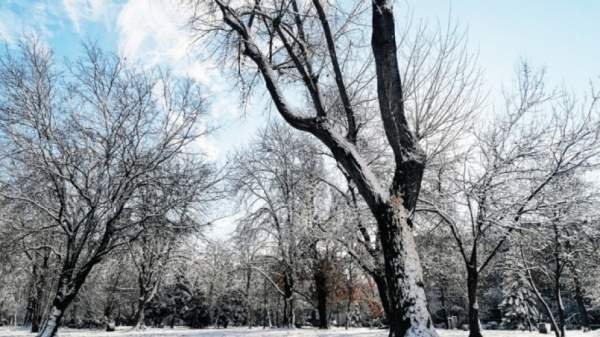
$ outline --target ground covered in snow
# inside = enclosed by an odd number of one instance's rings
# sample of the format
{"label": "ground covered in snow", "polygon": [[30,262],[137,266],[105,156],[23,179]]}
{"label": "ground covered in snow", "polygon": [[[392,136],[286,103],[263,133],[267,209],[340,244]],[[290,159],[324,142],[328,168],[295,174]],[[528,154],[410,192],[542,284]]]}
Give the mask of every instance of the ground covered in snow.
{"label": "ground covered in snow", "polygon": [[[134,331],[129,328],[120,327],[117,332],[107,332],[96,330],[85,330],[63,329],[59,330],[58,337],[264,337],[368,337],[387,337],[387,331],[375,329],[357,328],[346,330],[342,328],[334,328],[329,330],[305,329],[286,330],[280,329],[269,329],[255,328],[251,329],[245,328],[213,329],[192,330],[183,328],[169,329],[148,329],[141,331]],[[554,334],[543,335],[536,332],[505,331],[499,330],[494,331],[484,331],[484,337],[529,337],[544,336],[553,337]],[[36,336],[26,330],[4,327],[0,327],[0,337],[11,337]],[[465,331],[453,330],[438,330],[440,337],[465,337],[469,334]],[[567,331],[567,337],[600,337],[600,330],[591,332],[585,333],[578,331]]]}

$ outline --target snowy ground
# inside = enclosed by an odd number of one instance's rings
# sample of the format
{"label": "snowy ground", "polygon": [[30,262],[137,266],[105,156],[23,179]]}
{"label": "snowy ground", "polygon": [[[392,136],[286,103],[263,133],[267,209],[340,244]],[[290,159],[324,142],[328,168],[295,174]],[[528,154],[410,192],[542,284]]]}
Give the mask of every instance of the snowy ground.
{"label": "snowy ground", "polygon": [[[59,337],[264,337],[368,337],[387,337],[387,330],[366,329],[360,328],[346,330],[342,328],[335,328],[325,331],[313,329],[300,329],[292,330],[272,329],[264,330],[260,328],[255,328],[251,329],[245,328],[213,329],[192,330],[188,329],[147,329],[143,331],[133,331],[128,328],[121,328],[116,332],[106,332],[95,330],[83,330],[63,329],[59,330]],[[484,337],[531,337],[544,336],[553,337],[554,334],[543,335],[536,332],[502,331],[499,330],[495,331],[484,331]],[[36,336],[25,330],[4,327],[0,327],[0,337],[25,337]],[[463,331],[453,330],[438,330],[440,337],[465,337],[469,334]],[[567,331],[567,337],[600,337],[600,330],[591,332],[585,333],[578,331]]]}

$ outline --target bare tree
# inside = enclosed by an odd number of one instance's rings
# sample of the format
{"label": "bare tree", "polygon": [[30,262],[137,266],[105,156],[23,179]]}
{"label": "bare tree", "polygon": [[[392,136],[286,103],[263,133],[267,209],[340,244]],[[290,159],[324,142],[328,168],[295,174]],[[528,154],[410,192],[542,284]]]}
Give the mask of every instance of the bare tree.
{"label": "bare tree", "polygon": [[[205,108],[197,87],[191,82],[175,82],[157,72],[145,72],[128,66],[115,56],[105,55],[94,47],[89,47],[85,58],[63,70],[53,64],[51,52],[35,39],[23,43],[18,52],[7,52],[0,60],[0,124],[3,171],[1,193],[4,198],[23,203],[35,208],[50,220],[38,229],[55,233],[61,238],[53,248],[59,256],[60,264],[52,307],[39,336],[54,336],[64,314],[94,267],[114,249],[136,238],[143,229],[139,225],[149,217],[163,215],[175,205],[192,197],[186,188],[187,180],[180,178],[187,172],[182,150],[200,135],[193,127]],[[140,207],[140,187],[154,188],[161,193],[160,204],[142,206],[156,210],[153,214],[144,213]],[[163,174],[159,176],[155,174],[159,169]]]}
{"label": "bare tree", "polygon": [[[410,104],[408,99],[428,90],[417,82],[408,87],[402,82],[399,68],[395,21],[392,1],[357,2],[348,5],[330,4],[317,0],[301,3],[294,1],[251,1],[233,2],[216,0],[207,2],[194,1],[197,12],[192,24],[209,25],[204,30],[220,30],[226,32],[224,43],[230,42],[239,47],[239,64],[244,65],[246,56],[256,66],[279,113],[292,127],[310,133],[325,144],[341,167],[349,175],[377,221],[385,268],[389,298],[390,336],[436,336],[427,308],[419,259],[414,242],[412,217],[418,196],[427,156],[419,143],[419,137],[411,127],[407,115]],[[378,102],[370,108],[378,109],[394,164],[391,182],[383,177],[377,176],[357,141],[366,116],[362,112],[366,102]],[[444,91],[456,83],[445,83],[446,76],[452,73],[446,65],[440,64],[430,75],[441,79],[431,91],[428,102],[422,108],[413,110],[420,134],[430,133],[429,126],[442,121],[441,115],[446,115],[449,128],[459,127],[454,120],[454,102],[464,102],[461,90],[449,93],[446,100],[434,93]],[[370,11],[372,20],[371,53],[360,47],[360,42],[365,40],[362,34],[362,21]],[[308,103],[306,108],[299,108],[291,102],[286,82],[303,92]],[[375,72],[366,71],[371,65],[352,61],[360,58],[373,60]],[[377,96],[371,94],[371,80],[375,80]],[[424,63],[414,63],[412,69],[419,69]],[[207,8],[216,8],[218,12],[206,13]],[[434,115],[427,114],[427,107],[433,108]]]}
{"label": "bare tree", "polygon": [[466,267],[469,305],[470,337],[480,337],[478,294],[478,285],[481,274],[503,248],[512,233],[528,222],[527,217],[544,204],[542,196],[551,183],[564,176],[596,167],[600,150],[600,126],[598,118],[598,93],[592,89],[591,96],[585,100],[577,101],[566,93],[548,92],[545,87],[543,71],[535,72],[526,64],[522,64],[519,69],[515,93],[506,96],[506,113],[496,118],[488,129],[476,133],[476,143],[454,167],[449,163],[430,184],[438,187],[427,189],[427,195],[422,197],[418,212],[433,213],[446,224]]}
{"label": "bare tree", "polygon": [[[275,123],[267,127],[261,134],[261,139],[244,153],[239,153],[235,158],[230,177],[233,188],[248,214],[241,221],[238,227],[238,235],[248,238],[262,238],[266,247],[262,257],[277,265],[281,273],[282,287],[272,280],[270,283],[279,291],[284,300],[283,326],[293,327],[295,322],[295,309],[296,296],[308,297],[297,286],[301,263],[300,259],[303,252],[304,238],[314,216],[314,203],[318,203],[315,190],[319,188],[319,180],[315,177],[322,168],[322,164],[318,157],[315,145],[302,139],[285,125]],[[253,266],[262,276],[268,277],[264,271]]]}

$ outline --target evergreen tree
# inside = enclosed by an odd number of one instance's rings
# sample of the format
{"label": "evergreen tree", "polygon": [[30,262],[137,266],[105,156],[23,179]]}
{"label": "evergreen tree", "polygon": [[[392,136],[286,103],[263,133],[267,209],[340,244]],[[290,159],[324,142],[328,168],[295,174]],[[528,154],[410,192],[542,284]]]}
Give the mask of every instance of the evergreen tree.
{"label": "evergreen tree", "polygon": [[[502,286],[503,301],[500,303],[499,307],[503,313],[503,324],[511,328],[526,328],[531,331],[533,326],[538,320],[540,316],[536,304],[536,297],[529,287],[527,280],[522,268],[518,268],[518,265],[513,265],[513,268],[507,268],[503,279]],[[507,262],[512,260],[507,258]]]}

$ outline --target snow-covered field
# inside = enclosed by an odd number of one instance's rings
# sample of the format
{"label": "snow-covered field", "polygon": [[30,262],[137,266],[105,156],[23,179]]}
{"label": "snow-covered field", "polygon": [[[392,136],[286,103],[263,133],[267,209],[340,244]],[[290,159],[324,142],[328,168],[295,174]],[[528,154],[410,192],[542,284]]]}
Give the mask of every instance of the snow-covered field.
{"label": "snow-covered field", "polygon": [[[242,328],[214,329],[191,330],[189,329],[148,329],[141,331],[134,331],[128,328],[121,328],[115,332],[107,332],[96,330],[85,330],[63,329],[59,330],[59,337],[264,337],[368,337],[387,337],[387,330],[382,330],[359,328],[355,328],[347,330],[340,328],[334,328],[326,331],[314,329],[297,329],[293,330],[252,328],[254,329]],[[544,336],[553,337],[554,334],[543,335],[536,332],[505,331],[499,330],[494,331],[484,331],[484,337],[531,337]],[[13,337],[36,336],[25,330],[4,327],[0,327],[0,337]],[[453,330],[438,330],[440,337],[465,337],[469,334],[465,331]],[[586,333],[578,331],[567,331],[567,337],[600,337],[600,330]]]}

